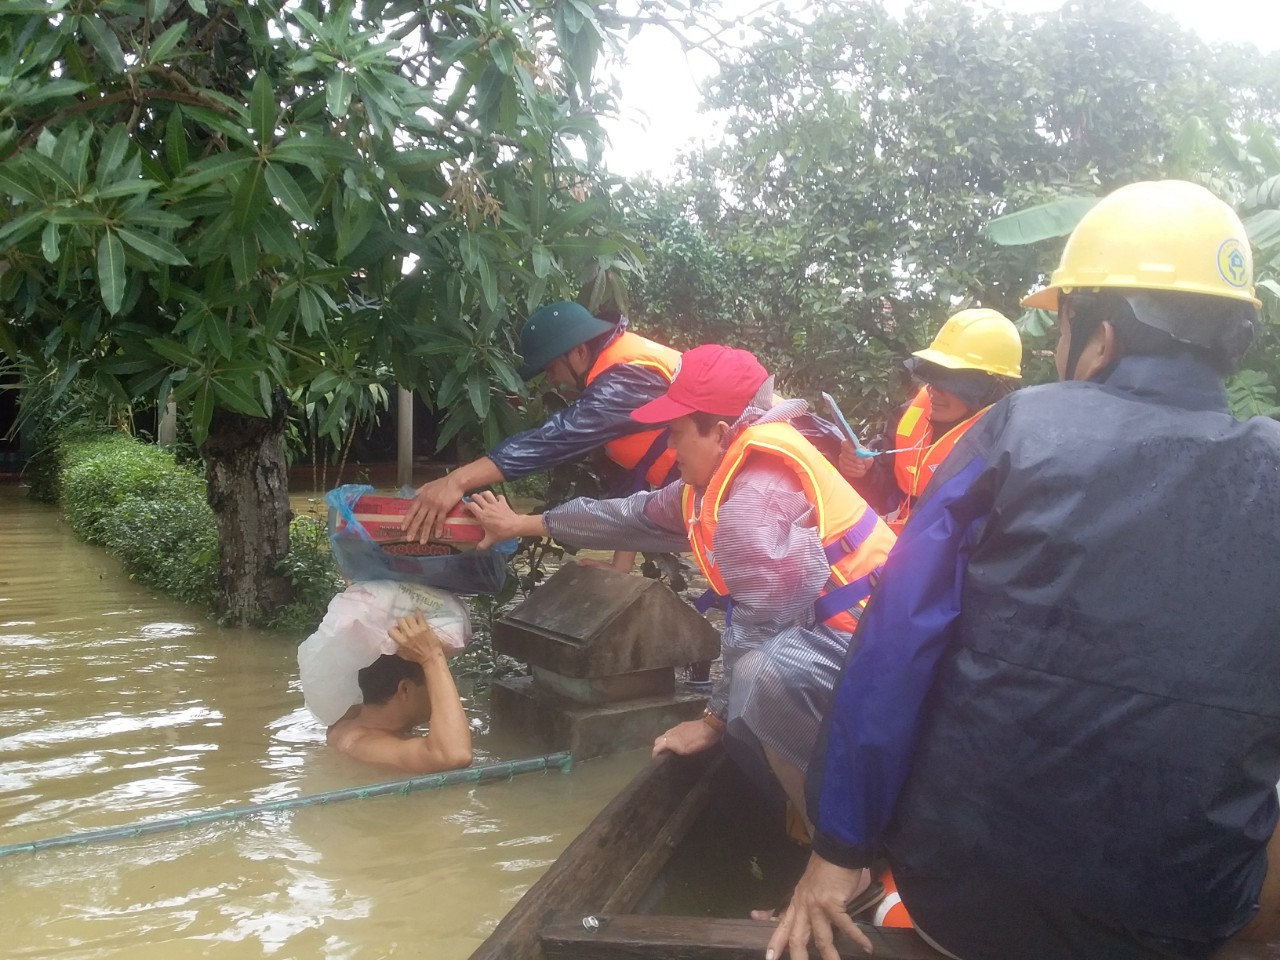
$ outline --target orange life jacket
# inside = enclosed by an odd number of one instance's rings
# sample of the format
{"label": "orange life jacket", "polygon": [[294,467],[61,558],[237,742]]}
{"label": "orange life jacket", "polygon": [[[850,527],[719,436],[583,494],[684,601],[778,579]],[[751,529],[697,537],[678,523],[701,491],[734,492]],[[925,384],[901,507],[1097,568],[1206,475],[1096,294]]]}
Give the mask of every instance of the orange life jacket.
{"label": "orange life jacket", "polygon": [[[605,444],[605,453],[612,460],[624,468],[635,472],[637,481],[642,478],[649,486],[658,487],[665,482],[675,463],[675,452],[666,448],[668,431],[664,428],[626,435]],[[600,354],[585,377],[588,385],[605,371],[620,364],[635,365],[655,370],[669,383],[673,380],[680,352],[632,333],[624,331],[610,342]]]}
{"label": "orange life jacket", "polygon": [[887,866],[879,878],[885,889],[885,898],[877,905],[872,921],[875,926],[901,928],[914,928],[913,923],[899,893],[891,870]]}
{"label": "orange life jacket", "polygon": [[889,524],[895,533],[900,533],[917,499],[927,486],[934,473],[966,431],[984,415],[990,406],[984,407],[953,427],[940,438],[934,441],[932,424],[930,420],[931,404],[927,388],[921,388],[904,412],[897,425],[894,447],[898,451],[894,456],[894,472],[897,485],[904,495],[903,503]]}
{"label": "orange life jacket", "polygon": [[718,513],[739,470],[751,455],[767,455],[775,458],[795,473],[806,496],[815,509],[819,537],[831,566],[831,577],[815,605],[815,620],[845,632],[853,632],[871,589],[872,576],[884,562],[896,537],[822,454],[789,423],[769,423],[745,427],[733,441],[710,480],[699,505],[693,488],[686,485],[681,506],[693,553],[713,592],[723,598],[729,598],[729,589],[715,562],[714,550]]}

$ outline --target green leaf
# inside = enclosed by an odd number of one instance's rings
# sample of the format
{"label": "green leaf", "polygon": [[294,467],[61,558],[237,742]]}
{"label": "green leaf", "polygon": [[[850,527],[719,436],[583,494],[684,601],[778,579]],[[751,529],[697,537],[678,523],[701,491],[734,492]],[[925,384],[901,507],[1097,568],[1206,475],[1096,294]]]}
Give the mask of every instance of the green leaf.
{"label": "green leaf", "polygon": [[442,67],[458,62],[477,49],[481,41],[475,36],[468,34],[455,37],[443,44],[433,59]]}
{"label": "green leaf", "polygon": [[549,251],[541,244],[537,244],[533,247],[532,254],[532,262],[534,275],[539,278],[546,278],[551,272],[553,265],[553,258]]}
{"label": "green leaf", "polygon": [[271,193],[294,220],[309,225],[314,223],[314,216],[306,196],[292,175],[282,166],[268,163],[266,167],[266,183]]}
{"label": "green leaf", "polygon": [[283,213],[277,210],[265,211],[255,227],[262,252],[278,258],[283,261],[298,260],[302,259],[303,253],[292,228],[292,224],[287,222]]}
{"label": "green leaf", "polygon": [[0,252],[9,246],[18,244],[28,236],[33,234],[40,230],[42,222],[46,219],[44,211],[40,210],[32,210],[0,227]]}
{"label": "green leaf", "polygon": [[284,139],[272,149],[270,156],[273,161],[282,161],[312,166],[318,157],[346,160],[352,157],[352,148],[342,141],[322,136],[310,136],[306,137],[295,136]]}
{"label": "green leaf", "polygon": [[59,230],[59,224],[48,222],[42,234],[42,252],[47,262],[56,263],[60,255]]}
{"label": "green leaf", "polygon": [[333,371],[322,371],[311,383],[308,388],[308,396],[313,399],[321,397],[330,392],[335,388],[343,383],[343,376]]}
{"label": "green leaf", "polygon": [[256,135],[256,142],[263,146],[270,144],[273,138],[277,111],[277,106],[274,91],[266,71],[259,71],[254,81],[250,100],[252,129]]}
{"label": "green leaf", "polygon": [[313,292],[306,288],[301,288],[298,295],[299,309],[304,329],[309,335],[315,335],[324,325],[324,313],[319,300]]}
{"label": "green leaf", "polygon": [[182,20],[172,25],[159,36],[152,41],[147,54],[147,62],[153,64],[160,63],[174,50],[185,35],[188,25],[188,20]]}
{"label": "green leaf", "polygon": [[326,92],[326,105],[329,113],[336,119],[341,119],[345,117],[349,107],[350,100],[354,87],[354,82],[350,75],[339,69],[331,75]]}
{"label": "green leaf", "polygon": [[264,417],[266,414],[251,389],[241,382],[223,377],[218,377],[213,380],[215,394],[223,406],[235,412],[254,417]]}
{"label": "green leaf", "polygon": [[237,287],[244,287],[248,285],[255,275],[257,267],[256,263],[257,257],[256,243],[252,234],[241,233],[234,235],[230,238],[229,252],[231,264]]}
{"label": "green leaf", "polygon": [[1245,218],[1243,222],[1251,242],[1258,250],[1266,252],[1274,245],[1280,242],[1280,210],[1274,209],[1263,209]]}
{"label": "green leaf", "polygon": [[374,203],[360,199],[354,194],[349,194],[347,204],[339,223],[337,256],[339,260],[343,260],[355,250],[368,234],[377,218],[379,209]]}
{"label": "green leaf", "polygon": [[121,73],[125,71],[126,65],[122,49],[118,39],[106,24],[105,19],[95,15],[84,15],[77,18],[80,30],[97,52],[114,72]]}
{"label": "green leaf", "polygon": [[36,185],[13,168],[12,164],[6,164],[0,167],[0,191],[21,202],[33,202],[37,200],[38,194]]}
{"label": "green leaf", "polygon": [[176,342],[159,338],[150,338],[146,342],[159,356],[181,368],[193,368],[199,365],[199,359],[185,346]]}
{"label": "green leaf", "polygon": [[202,325],[206,336],[211,344],[223,358],[229,360],[233,358],[234,352],[233,341],[226,318],[211,313],[206,315]]}
{"label": "green leaf", "polygon": [[325,32],[319,21],[306,11],[302,9],[295,9],[291,11],[296,21],[306,29],[311,34],[316,37],[323,37]]}
{"label": "green leaf", "polygon": [[492,311],[497,310],[499,302],[498,288],[495,274],[489,258],[483,256],[478,262],[479,273],[481,281],[481,292],[486,308]]}
{"label": "green leaf", "polygon": [[999,217],[988,222],[983,229],[987,236],[997,244],[1008,246],[1029,244],[1052,238],[1067,236],[1099,199],[1095,197],[1070,197],[1053,201]]}
{"label": "green leaf", "polygon": [[129,138],[127,130],[123,124],[116,124],[110,130],[104,140],[98,160],[95,177],[95,183],[99,186],[105,185],[108,181],[108,175],[118,169],[126,154],[129,146]]}
{"label": "green leaf", "polygon": [[201,160],[193,167],[187,169],[177,182],[182,187],[193,188],[228,179],[246,169],[253,160],[246,154],[237,152],[220,154]]}
{"label": "green leaf", "polygon": [[208,17],[208,9],[206,0],[188,0],[188,4],[191,8],[202,16]]}
{"label": "green leaf", "polygon": [[232,224],[235,229],[242,232],[248,232],[261,214],[262,205],[266,202],[266,193],[264,169],[265,163],[259,162],[252,165],[246,172],[236,193],[232,207],[233,213]]}
{"label": "green leaf", "polygon": [[[190,425],[193,441],[197,447],[201,447],[207,438],[213,410],[215,404],[213,390],[208,380],[206,379],[201,382],[194,395]],[[188,0],[194,5],[198,0]]]}
{"label": "green leaf", "polygon": [[488,381],[483,370],[478,367],[473,367],[470,371],[467,378],[467,390],[473,410],[475,411],[478,419],[483,420],[488,416],[490,397]]}
{"label": "green leaf", "polygon": [[135,196],[148,194],[157,186],[156,182],[136,177],[127,177],[94,191],[96,198],[100,200]]}
{"label": "green leaf", "polygon": [[148,227],[164,229],[181,229],[190,225],[191,221],[185,218],[161,209],[151,208],[138,208],[127,213],[125,220],[129,225],[136,227]]}
{"label": "green leaf", "polygon": [[164,139],[165,156],[168,162],[170,169],[175,176],[181,176],[187,168],[189,161],[189,155],[184,123],[184,115],[181,108],[175,108],[171,113],[166,124]]}
{"label": "green leaf", "polygon": [[492,367],[499,379],[509,392],[516,395],[522,395],[525,391],[525,384],[513,367],[503,359],[497,358],[492,362]]}
{"label": "green leaf", "polygon": [[168,241],[153,235],[138,232],[122,225],[116,231],[124,242],[143,255],[156,262],[179,266],[188,265],[188,260],[177,247]]}
{"label": "green leaf", "polygon": [[506,36],[490,41],[489,50],[494,62],[502,73],[508,76],[513,74],[515,66],[515,46]]}
{"label": "green leaf", "polygon": [[107,231],[99,242],[97,256],[97,266],[99,285],[103,302],[108,312],[114,316],[118,313],[123,302],[125,290],[125,262],[123,246],[119,238],[112,231]]}

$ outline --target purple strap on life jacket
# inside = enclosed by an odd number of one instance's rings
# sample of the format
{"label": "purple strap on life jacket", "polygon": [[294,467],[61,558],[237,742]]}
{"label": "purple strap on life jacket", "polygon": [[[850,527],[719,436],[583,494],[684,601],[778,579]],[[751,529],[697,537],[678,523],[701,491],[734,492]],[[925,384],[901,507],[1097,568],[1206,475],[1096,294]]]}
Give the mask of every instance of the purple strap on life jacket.
{"label": "purple strap on life jacket", "polygon": [[693,601],[692,605],[697,612],[705,615],[711,608],[717,608],[726,612],[726,627],[731,621],[733,602],[731,595],[720,595],[713,589],[708,589]]}
{"label": "purple strap on life jacket", "polygon": [[[667,441],[670,433],[669,427],[664,427],[656,436],[650,446],[631,471],[629,478],[630,491],[633,493],[648,489],[649,485],[647,475],[649,471],[666,450],[668,445]],[[673,479],[676,468],[674,463],[659,486],[664,486]]]}
{"label": "purple strap on life jacket", "polygon": [[873,585],[878,578],[879,568],[870,574],[831,590],[819,598],[814,604],[815,622],[824,623],[844,612],[850,611],[870,595]]}
{"label": "purple strap on life jacket", "polygon": [[824,548],[825,555],[829,563],[834,565],[847,555],[855,552],[866,540],[874,530],[879,518],[873,510],[867,507],[862,517],[851,527],[837,539]]}

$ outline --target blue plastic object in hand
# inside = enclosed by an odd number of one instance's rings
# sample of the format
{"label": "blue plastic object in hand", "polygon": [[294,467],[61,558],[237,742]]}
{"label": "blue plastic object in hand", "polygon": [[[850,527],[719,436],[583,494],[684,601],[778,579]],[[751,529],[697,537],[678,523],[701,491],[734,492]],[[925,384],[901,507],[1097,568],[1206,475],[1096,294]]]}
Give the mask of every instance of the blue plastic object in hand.
{"label": "blue plastic object in hand", "polygon": [[826,403],[835,421],[849,441],[853,444],[856,456],[860,458],[872,458],[878,455],[876,451],[866,448],[860,441],[843,414],[835,400],[830,394],[823,392],[821,395]]}

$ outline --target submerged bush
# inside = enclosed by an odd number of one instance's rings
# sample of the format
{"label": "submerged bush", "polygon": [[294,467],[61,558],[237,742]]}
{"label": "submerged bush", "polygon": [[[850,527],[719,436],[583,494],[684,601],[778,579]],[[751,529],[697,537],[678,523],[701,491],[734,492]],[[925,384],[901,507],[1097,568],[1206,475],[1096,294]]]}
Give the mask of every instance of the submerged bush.
{"label": "submerged bush", "polygon": [[[176,461],[171,452],[118,433],[103,433],[100,428],[77,428],[58,432],[51,440],[46,461],[66,517],[74,532],[87,542],[99,544],[120,559],[130,579],[161,590],[183,601],[215,608],[218,600],[219,548],[216,522],[207,502],[205,479]],[[323,616],[330,600],[342,582],[329,550],[324,521],[302,516],[291,523],[291,550],[281,565],[296,591],[294,601],[277,613],[270,625],[281,628],[313,628]]]}
{"label": "submerged bush", "polygon": [[180,600],[211,607],[216,603],[219,554],[216,529],[211,511],[204,501],[183,495],[173,496],[163,494],[158,496],[128,496],[101,520],[98,528],[108,549],[121,560],[131,579],[160,589]]}
{"label": "submerged bush", "polygon": [[289,578],[294,590],[294,601],[275,614],[269,625],[276,629],[315,630],[326,611],[328,603],[336,593],[343,589],[343,578],[334,561],[329,547],[326,522],[316,517],[302,516],[294,519],[290,526],[290,552],[281,563],[281,571]]}
{"label": "submerged bush", "polygon": [[[109,545],[105,531],[112,515],[127,498],[140,498],[154,503],[173,502],[204,504],[204,480],[178,466],[171,454],[160,448],[139,442],[123,434],[109,434],[104,436],[72,441],[62,446],[59,497],[71,528],[87,542]],[[208,524],[214,523],[209,513]]]}

